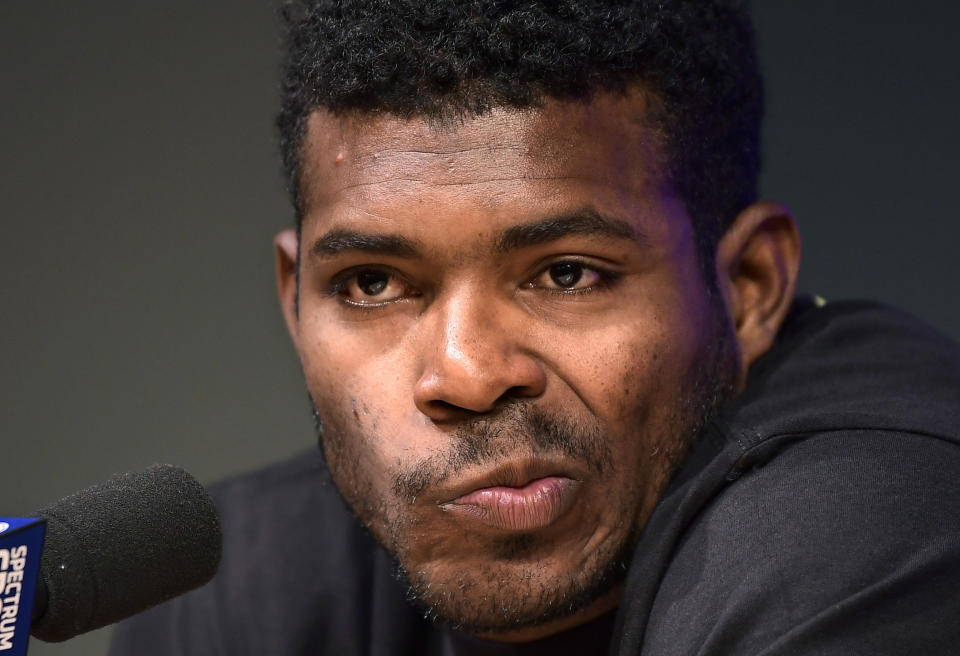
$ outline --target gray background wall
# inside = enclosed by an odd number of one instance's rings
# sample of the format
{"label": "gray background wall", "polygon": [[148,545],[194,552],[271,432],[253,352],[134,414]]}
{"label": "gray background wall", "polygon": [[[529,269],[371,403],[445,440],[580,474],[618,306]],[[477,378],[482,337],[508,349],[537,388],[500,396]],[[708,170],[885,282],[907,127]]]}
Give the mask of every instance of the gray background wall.
{"label": "gray background wall", "polygon": [[[0,4],[0,434],[0,515],[20,515],[112,474],[163,460],[183,465],[207,482],[314,444],[299,371],[283,330],[273,293],[271,235],[292,220],[278,177],[271,127],[278,48],[272,1],[264,0],[185,2],[3,0]],[[954,29],[960,22],[960,4],[949,0],[768,2],[754,2],[770,95],[764,196],[786,202],[799,214],[806,250],[802,287],[832,298],[872,296],[904,307],[960,338],[954,195],[960,183],[960,94]],[[57,646],[34,642],[32,655],[104,653],[106,630]]]}

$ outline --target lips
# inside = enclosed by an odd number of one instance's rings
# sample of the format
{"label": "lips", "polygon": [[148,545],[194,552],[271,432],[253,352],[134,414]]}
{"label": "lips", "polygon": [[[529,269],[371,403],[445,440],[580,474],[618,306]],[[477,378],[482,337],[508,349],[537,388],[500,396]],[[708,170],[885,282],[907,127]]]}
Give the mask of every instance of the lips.
{"label": "lips", "polygon": [[440,505],[443,510],[465,518],[475,520],[494,528],[509,531],[529,531],[544,528],[558,520],[571,506],[580,483],[565,476],[550,475],[534,479],[519,487],[500,485],[481,487]]}

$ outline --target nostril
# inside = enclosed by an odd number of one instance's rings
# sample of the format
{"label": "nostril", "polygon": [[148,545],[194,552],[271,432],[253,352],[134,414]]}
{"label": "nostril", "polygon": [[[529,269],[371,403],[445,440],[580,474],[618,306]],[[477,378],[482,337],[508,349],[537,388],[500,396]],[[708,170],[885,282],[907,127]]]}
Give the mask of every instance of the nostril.
{"label": "nostril", "polygon": [[446,401],[440,400],[430,400],[427,404],[431,409],[449,412],[456,411],[462,411],[464,409]]}
{"label": "nostril", "polygon": [[501,400],[508,401],[514,399],[529,398],[538,396],[541,392],[530,386],[512,386],[502,395]]}
{"label": "nostril", "polygon": [[426,414],[434,421],[447,422],[468,420],[484,413],[480,412],[471,409],[462,407],[452,403],[437,399],[426,402],[425,406]]}

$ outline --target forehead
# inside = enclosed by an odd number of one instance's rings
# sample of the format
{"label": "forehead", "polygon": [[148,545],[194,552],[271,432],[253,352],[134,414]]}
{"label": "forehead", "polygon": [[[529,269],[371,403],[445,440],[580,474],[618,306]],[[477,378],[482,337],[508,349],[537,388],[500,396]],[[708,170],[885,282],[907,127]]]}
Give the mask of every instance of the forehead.
{"label": "forehead", "polygon": [[599,95],[588,102],[547,101],[542,107],[527,109],[496,108],[480,116],[441,122],[416,117],[407,119],[389,115],[352,114],[336,115],[322,109],[311,113],[302,156],[301,192],[306,221],[336,202],[404,202],[412,190],[424,202],[426,187],[451,190],[483,197],[487,203],[519,195],[528,200],[569,190],[576,185],[601,185],[614,195],[663,193],[666,186],[662,136],[649,119],[651,98],[637,89],[628,93]]}

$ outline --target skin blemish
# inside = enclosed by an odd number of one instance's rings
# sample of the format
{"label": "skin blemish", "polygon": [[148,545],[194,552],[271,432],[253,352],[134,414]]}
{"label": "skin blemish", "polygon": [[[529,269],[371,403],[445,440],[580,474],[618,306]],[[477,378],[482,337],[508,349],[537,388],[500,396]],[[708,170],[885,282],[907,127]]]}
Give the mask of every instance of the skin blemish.
{"label": "skin blemish", "polygon": [[345,160],[345,156],[343,152],[339,152],[335,157],[334,160],[334,164],[340,164]]}

